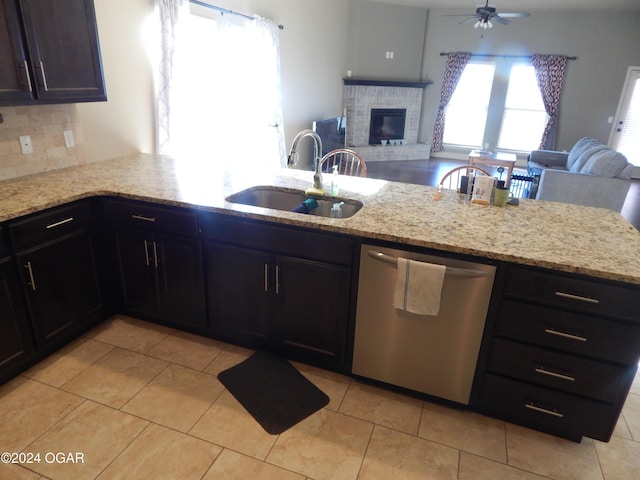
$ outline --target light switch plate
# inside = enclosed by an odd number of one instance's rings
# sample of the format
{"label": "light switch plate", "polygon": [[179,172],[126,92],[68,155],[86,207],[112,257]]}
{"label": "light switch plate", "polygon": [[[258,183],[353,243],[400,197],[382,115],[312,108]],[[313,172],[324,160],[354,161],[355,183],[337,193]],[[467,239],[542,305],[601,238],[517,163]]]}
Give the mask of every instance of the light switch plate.
{"label": "light switch plate", "polygon": [[24,155],[33,153],[33,146],[31,141],[31,137],[28,135],[24,135],[19,137],[20,142],[21,150]]}
{"label": "light switch plate", "polygon": [[66,148],[71,148],[75,146],[75,142],[73,132],[72,130],[66,130],[62,133],[64,134],[64,139]]}

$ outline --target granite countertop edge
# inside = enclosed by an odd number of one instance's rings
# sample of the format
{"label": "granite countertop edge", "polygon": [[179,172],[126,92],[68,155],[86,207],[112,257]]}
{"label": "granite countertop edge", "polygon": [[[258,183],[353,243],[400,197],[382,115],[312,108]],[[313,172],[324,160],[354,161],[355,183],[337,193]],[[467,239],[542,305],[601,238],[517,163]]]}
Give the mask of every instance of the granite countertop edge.
{"label": "granite countertop edge", "polygon": [[[162,156],[139,154],[0,182],[0,222],[5,223],[13,219],[86,198],[97,197],[118,197],[266,221],[437,250],[632,284],[640,285],[640,233],[617,213],[594,208],[530,200],[521,202],[521,207],[493,208],[461,204],[453,192],[446,192],[442,201],[434,201],[435,188],[373,179],[346,179],[339,196],[361,200],[365,207],[351,218],[333,219],[232,204],[223,200],[226,196],[253,185],[272,185],[305,190],[313,174],[307,171],[287,170],[272,174],[258,172],[248,178],[245,172],[201,172],[198,167],[177,167],[178,161]],[[584,229],[586,220],[593,224],[591,229]]]}

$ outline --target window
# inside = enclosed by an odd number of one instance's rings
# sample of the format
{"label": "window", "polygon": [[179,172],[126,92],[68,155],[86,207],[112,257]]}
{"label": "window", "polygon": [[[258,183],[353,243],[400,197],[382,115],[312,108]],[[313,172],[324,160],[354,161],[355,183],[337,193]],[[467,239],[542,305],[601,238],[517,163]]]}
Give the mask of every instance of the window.
{"label": "window", "polygon": [[483,144],[484,133],[495,70],[495,65],[488,63],[468,63],[463,72],[453,95],[445,111],[445,126],[442,143],[470,147],[479,146]]}
{"label": "window", "polygon": [[[630,163],[634,164],[635,167],[640,167],[640,129],[640,67],[630,67],[627,76],[621,97],[615,123],[610,138],[609,145],[626,156]],[[634,173],[634,177],[638,174]]]}
{"label": "window", "polygon": [[512,66],[506,97],[505,105],[497,147],[501,149],[510,150],[531,151],[538,148],[548,119],[536,79],[535,70],[532,65],[518,64]]}
{"label": "window", "polygon": [[506,58],[490,63],[471,62],[467,64],[446,111],[446,118],[443,141],[448,147],[477,148],[484,146],[514,151],[530,151],[538,148],[548,118],[537,83],[533,66]]}
{"label": "window", "polygon": [[181,162],[194,162],[231,168],[235,166],[248,170],[281,168],[285,159],[280,86],[279,53],[275,31],[278,27],[265,19],[251,20],[232,15],[220,16],[215,10],[191,3],[187,12],[181,16],[177,24],[174,49],[172,57],[173,75],[168,94],[170,134],[161,151],[179,158]]}

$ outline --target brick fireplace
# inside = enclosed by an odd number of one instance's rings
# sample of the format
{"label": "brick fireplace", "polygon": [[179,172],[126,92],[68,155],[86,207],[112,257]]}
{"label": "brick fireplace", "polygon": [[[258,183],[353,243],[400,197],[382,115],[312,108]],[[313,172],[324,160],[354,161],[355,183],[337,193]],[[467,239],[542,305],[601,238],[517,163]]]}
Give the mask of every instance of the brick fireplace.
{"label": "brick fireplace", "polygon": [[[347,78],[344,82],[344,98],[346,117],[346,145],[359,153],[365,161],[428,159],[430,152],[430,145],[417,142],[421,112],[423,90],[429,84],[425,82],[412,82],[369,80],[362,80]],[[398,141],[393,144],[383,145],[376,140],[377,144],[371,145],[371,125],[372,113],[380,110],[395,111],[405,111],[404,116],[405,120],[402,144]]]}

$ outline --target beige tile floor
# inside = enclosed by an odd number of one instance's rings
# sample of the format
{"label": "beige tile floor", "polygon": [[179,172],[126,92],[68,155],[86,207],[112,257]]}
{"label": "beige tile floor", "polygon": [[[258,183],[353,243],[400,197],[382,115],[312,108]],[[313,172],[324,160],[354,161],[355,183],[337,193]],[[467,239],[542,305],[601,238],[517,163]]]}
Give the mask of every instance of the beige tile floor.
{"label": "beige tile floor", "polygon": [[[302,373],[330,396],[330,405],[278,436],[268,435],[220,384],[215,374],[251,355],[251,351],[118,315],[0,388],[0,451],[40,453],[40,461],[21,465],[0,463],[0,479],[101,479],[180,479],[346,480],[350,479],[519,480],[636,480],[640,478],[640,374],[635,381],[612,440],[608,443],[585,439],[578,444],[469,412],[452,409],[367,385],[342,375],[295,363]],[[60,458],[73,461],[57,462],[54,453],[66,454]]]}

